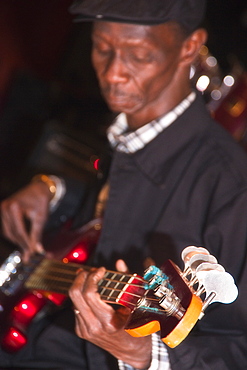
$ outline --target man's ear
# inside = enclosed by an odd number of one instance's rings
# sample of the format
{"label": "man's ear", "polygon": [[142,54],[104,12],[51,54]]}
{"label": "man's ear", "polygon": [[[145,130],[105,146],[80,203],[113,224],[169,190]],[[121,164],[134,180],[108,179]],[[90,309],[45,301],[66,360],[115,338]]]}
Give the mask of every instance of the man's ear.
{"label": "man's ear", "polygon": [[190,35],[186,39],[183,44],[181,55],[181,63],[187,64],[190,65],[196,58],[197,57],[202,45],[206,44],[207,38],[207,32],[205,29],[201,28],[195,31]]}

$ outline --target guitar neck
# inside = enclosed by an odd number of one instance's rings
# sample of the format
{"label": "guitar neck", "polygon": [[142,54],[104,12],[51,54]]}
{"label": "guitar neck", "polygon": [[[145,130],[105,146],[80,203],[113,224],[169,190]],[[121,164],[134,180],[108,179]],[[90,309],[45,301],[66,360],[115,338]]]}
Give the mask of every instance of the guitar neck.
{"label": "guitar neck", "polygon": [[[68,292],[77,274],[77,270],[81,267],[77,264],[73,263],[65,263],[53,260],[43,259],[41,262],[31,274],[25,283],[26,288],[33,290],[39,290],[58,293],[68,296]],[[98,284],[98,289],[101,299],[109,303],[116,303],[121,304],[131,309],[143,293],[144,287],[143,289],[144,282],[142,278],[135,275],[125,274],[113,271],[107,270],[104,276]],[[91,268],[87,266],[82,266],[84,270],[88,270]]]}

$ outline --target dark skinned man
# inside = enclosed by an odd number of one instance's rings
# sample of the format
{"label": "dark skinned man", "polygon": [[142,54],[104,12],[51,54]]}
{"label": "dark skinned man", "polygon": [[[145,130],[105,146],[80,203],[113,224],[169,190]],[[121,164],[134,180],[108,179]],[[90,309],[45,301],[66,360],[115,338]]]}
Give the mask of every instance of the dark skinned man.
{"label": "dark skinned man", "polygon": [[[108,137],[113,149],[113,156],[108,181],[110,190],[105,211],[101,236],[92,261],[99,268],[79,273],[69,293],[75,309],[75,330],[81,341],[75,340],[76,346],[80,346],[81,363],[72,358],[70,368],[95,369],[133,368],[140,369],[243,369],[247,367],[246,349],[246,326],[244,298],[244,280],[246,272],[247,178],[245,153],[238,146],[210,117],[200,96],[192,89],[189,76],[191,66],[207,37],[206,30],[199,28],[203,13],[204,1],[129,1],[121,2],[110,0],[88,0],[75,3],[71,10],[82,21],[93,21],[92,40],[92,60],[103,96],[111,110],[119,114],[108,130]],[[240,297],[235,305],[214,307],[183,343],[173,350],[166,347],[156,334],[141,338],[133,338],[124,331],[127,313],[124,309],[116,310],[101,300],[97,290],[97,284],[103,276],[106,268],[141,273],[150,259],[159,266],[167,257],[179,264],[181,251],[188,245],[204,246],[209,249],[235,278],[240,288]],[[2,202],[2,222],[5,235],[22,246],[27,261],[33,251],[42,251],[41,234],[49,212],[49,202],[55,199],[47,181],[37,179],[12,197]],[[46,345],[42,344],[43,355],[48,347],[53,348],[55,332],[45,328],[34,345],[36,357],[19,355],[20,364],[44,367],[49,363],[54,369],[56,363],[51,353],[43,363],[38,346],[46,340]],[[60,183],[61,179],[51,177],[55,187],[63,186],[64,191],[57,204],[62,209],[64,200],[70,190],[68,184]],[[23,215],[31,220],[30,234],[26,232],[23,221]],[[62,341],[66,341],[66,333],[60,331],[61,339],[56,346],[63,348]],[[70,358],[65,349],[61,349],[61,359]],[[61,361],[57,359],[57,368],[64,368]],[[55,320],[48,325],[54,327]]]}

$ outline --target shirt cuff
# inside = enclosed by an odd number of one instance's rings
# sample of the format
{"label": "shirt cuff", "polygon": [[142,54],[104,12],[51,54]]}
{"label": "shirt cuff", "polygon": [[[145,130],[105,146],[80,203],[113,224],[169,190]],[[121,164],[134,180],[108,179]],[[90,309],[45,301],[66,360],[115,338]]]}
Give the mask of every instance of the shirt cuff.
{"label": "shirt cuff", "polygon": [[[145,370],[171,370],[168,353],[166,346],[162,341],[160,338],[159,334],[155,333],[153,334],[152,335],[152,358],[150,366]],[[136,369],[120,360],[118,360],[118,362],[119,370],[136,370]]]}

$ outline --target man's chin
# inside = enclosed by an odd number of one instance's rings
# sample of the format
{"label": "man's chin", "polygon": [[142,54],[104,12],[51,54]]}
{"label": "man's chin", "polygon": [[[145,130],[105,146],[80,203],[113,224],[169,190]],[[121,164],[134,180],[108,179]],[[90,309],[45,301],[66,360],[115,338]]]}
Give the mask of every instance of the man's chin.
{"label": "man's chin", "polygon": [[130,100],[118,99],[111,100],[113,99],[106,101],[108,106],[112,112],[119,113],[119,112],[128,113],[133,113],[136,109],[136,105],[132,103],[134,102]]}

